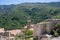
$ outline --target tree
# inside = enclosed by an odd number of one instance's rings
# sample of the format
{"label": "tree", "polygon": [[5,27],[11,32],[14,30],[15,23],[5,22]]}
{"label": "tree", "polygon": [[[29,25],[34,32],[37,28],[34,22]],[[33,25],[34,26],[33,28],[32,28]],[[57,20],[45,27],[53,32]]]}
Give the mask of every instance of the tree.
{"label": "tree", "polygon": [[25,30],[24,34],[25,32],[25,35],[29,35],[28,36],[33,34],[33,31],[29,30]]}

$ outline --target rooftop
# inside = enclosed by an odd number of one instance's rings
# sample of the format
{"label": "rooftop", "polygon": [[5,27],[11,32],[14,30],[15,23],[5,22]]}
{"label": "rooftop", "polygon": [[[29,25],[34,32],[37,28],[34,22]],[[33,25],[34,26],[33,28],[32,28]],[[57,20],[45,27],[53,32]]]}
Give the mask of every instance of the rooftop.
{"label": "rooftop", "polygon": [[5,32],[4,28],[0,28],[0,33]]}

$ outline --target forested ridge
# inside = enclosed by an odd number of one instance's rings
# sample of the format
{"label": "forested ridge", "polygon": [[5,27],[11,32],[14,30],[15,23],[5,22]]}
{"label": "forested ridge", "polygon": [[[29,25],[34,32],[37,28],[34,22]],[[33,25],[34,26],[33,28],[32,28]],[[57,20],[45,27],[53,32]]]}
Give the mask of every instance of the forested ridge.
{"label": "forested ridge", "polygon": [[54,18],[60,18],[60,2],[56,2],[46,3],[42,3],[36,2],[38,3],[24,3],[13,5],[15,4],[9,5],[0,5],[0,27],[7,29],[5,30],[18,29],[22,29],[27,23],[27,17],[30,16],[31,20],[31,24],[35,24],[39,22],[44,21],[47,19]]}

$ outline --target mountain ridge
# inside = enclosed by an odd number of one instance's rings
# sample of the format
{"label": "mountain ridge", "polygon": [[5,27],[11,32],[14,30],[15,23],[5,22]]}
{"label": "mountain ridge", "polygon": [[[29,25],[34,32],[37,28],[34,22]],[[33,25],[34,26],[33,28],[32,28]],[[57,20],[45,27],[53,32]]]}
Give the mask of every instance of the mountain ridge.
{"label": "mountain ridge", "polygon": [[22,29],[27,23],[27,17],[30,16],[31,20],[31,24],[35,24],[39,22],[44,21],[47,19],[54,18],[59,18],[60,20],[60,2],[53,2],[49,3],[25,3],[14,5],[0,5],[0,27],[7,29],[5,30],[18,29]]}

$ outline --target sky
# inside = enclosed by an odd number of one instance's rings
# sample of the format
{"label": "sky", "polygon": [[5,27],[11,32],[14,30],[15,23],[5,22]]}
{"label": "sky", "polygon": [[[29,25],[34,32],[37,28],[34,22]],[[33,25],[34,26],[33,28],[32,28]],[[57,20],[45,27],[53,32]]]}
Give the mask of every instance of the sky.
{"label": "sky", "polygon": [[16,4],[28,2],[60,2],[60,0],[0,0],[0,5],[5,5]]}

